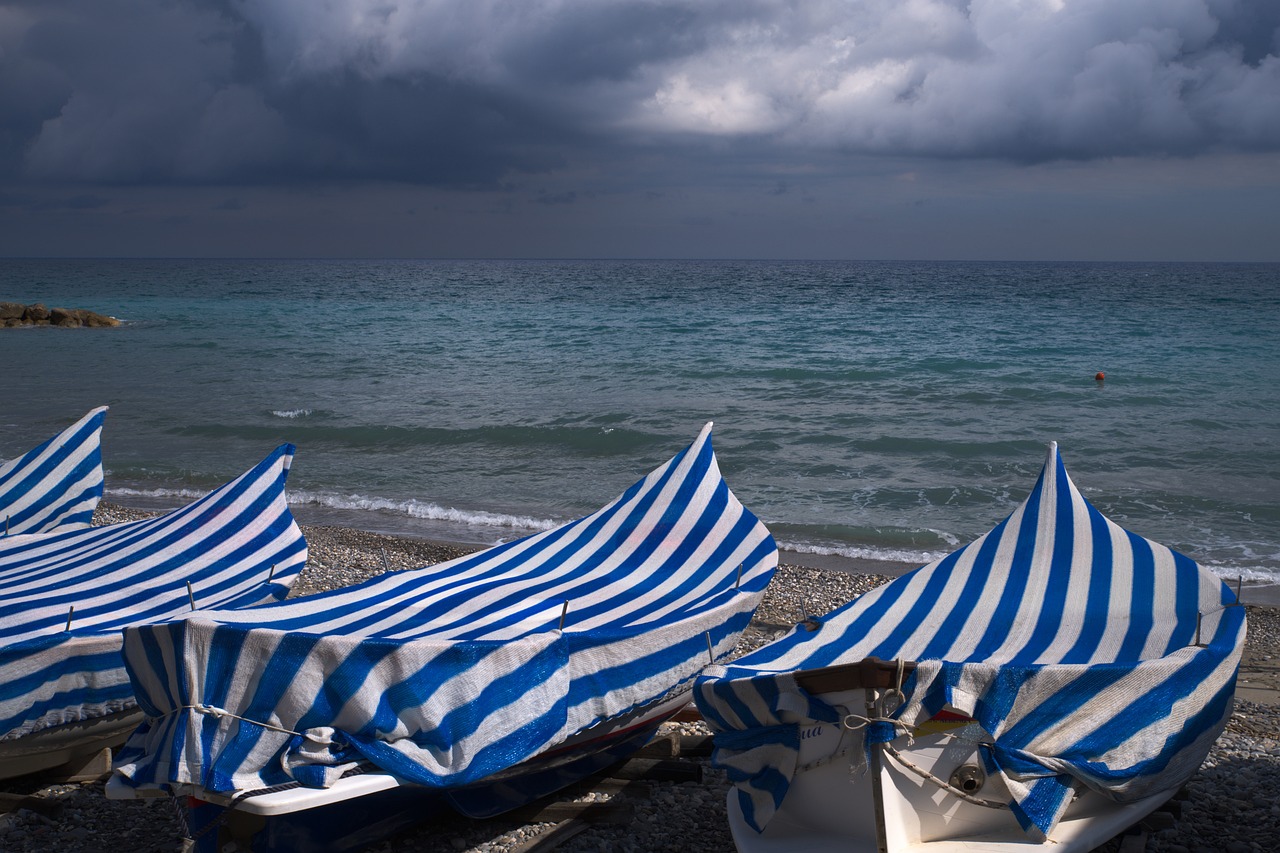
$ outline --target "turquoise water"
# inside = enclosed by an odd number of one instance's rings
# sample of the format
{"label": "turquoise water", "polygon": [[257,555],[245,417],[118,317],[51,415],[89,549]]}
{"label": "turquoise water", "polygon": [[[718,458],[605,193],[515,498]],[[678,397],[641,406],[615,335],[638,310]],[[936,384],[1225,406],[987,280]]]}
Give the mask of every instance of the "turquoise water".
{"label": "turquoise water", "polygon": [[110,404],[104,443],[109,497],[126,504],[172,503],[229,479],[285,440],[299,445],[290,485],[300,516],[477,543],[506,539],[592,510],[691,440],[705,421],[715,420],[717,453],[734,492],[793,550],[920,563],[968,541],[1009,513],[1032,487],[1047,441],[1057,440],[1073,479],[1102,511],[1132,530],[1178,548],[1228,576],[1280,581],[1280,271],[1280,265],[905,263],[338,261],[31,261],[0,261],[0,300],[89,308],[127,320],[114,330],[0,329],[0,457],[15,455],[95,405]]}

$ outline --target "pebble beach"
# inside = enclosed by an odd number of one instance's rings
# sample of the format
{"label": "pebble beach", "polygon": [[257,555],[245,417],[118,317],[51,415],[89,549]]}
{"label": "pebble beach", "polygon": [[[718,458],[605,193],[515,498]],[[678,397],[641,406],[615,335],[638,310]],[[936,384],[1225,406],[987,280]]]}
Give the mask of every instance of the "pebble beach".
{"label": "pebble beach", "polygon": [[[1234,714],[1202,767],[1174,804],[1173,816],[1149,831],[1145,849],[1162,853],[1271,851],[1280,837],[1280,608],[1247,604],[1249,625]],[[103,783],[53,784],[35,777],[0,782],[0,793],[31,797],[19,808],[0,814],[0,853],[128,853],[169,853],[183,849],[179,814],[168,800],[110,801],[103,794]],[[626,801],[634,816],[626,823],[594,823],[556,848],[569,853],[696,850],[700,853],[733,853],[725,813],[728,781],[706,758],[688,758],[703,765],[701,782],[645,782],[645,793],[576,793],[578,799]],[[308,563],[290,595],[298,596],[357,583],[384,572],[410,569],[450,559],[471,549],[454,545],[377,534],[347,528],[303,525],[309,548]],[[783,634],[806,616],[824,613],[891,578],[885,575],[852,573],[784,564],[778,571],[736,653],[742,654]],[[554,825],[502,818],[480,821],[451,817],[428,822],[368,848],[371,853],[436,853],[515,853]],[[145,513],[103,503],[94,523],[112,523],[142,517]],[[709,733],[701,722],[667,723],[666,731],[690,736]],[[1120,851],[1119,839],[1098,850]]]}

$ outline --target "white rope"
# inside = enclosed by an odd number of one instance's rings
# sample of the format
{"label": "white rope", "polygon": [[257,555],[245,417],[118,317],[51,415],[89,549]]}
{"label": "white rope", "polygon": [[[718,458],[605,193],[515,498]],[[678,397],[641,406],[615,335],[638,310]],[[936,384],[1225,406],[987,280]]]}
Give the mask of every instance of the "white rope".
{"label": "white rope", "polygon": [[[209,705],[184,705],[176,708],[171,712],[161,716],[169,716],[184,711],[189,710],[217,718],[227,717],[246,722],[274,731],[301,737],[306,737],[303,733],[271,724],[241,716],[224,709]],[[161,718],[150,718],[155,721]]]}
{"label": "white rope", "polygon": [[966,801],[976,805],[994,809],[1009,809],[1008,803],[988,801],[971,795],[953,786],[949,782],[938,777],[909,761],[886,742],[883,746],[886,752],[904,767],[924,779],[934,784],[945,791]]}

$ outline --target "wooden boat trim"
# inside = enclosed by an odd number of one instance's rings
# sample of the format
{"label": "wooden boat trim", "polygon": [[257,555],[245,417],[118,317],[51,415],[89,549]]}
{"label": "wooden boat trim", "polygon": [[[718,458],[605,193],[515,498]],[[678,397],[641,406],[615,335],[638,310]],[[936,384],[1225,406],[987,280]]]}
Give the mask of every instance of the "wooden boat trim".
{"label": "wooden boat trim", "polygon": [[875,657],[871,657],[859,661],[797,672],[794,676],[798,685],[810,693],[822,694],[854,689],[880,689],[900,688],[899,673],[903,679],[915,670],[917,664],[913,661],[885,661]]}

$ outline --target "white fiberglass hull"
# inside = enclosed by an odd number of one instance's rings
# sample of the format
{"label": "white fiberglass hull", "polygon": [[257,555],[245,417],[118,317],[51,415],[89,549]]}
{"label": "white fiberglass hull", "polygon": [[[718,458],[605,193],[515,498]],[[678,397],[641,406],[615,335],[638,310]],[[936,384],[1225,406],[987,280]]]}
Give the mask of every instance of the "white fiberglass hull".
{"label": "white fiberglass hull", "polygon": [[[1089,790],[1076,797],[1046,843],[1036,843],[1024,832],[1010,810],[999,806],[1010,799],[1000,778],[981,776],[981,784],[970,795],[993,806],[973,803],[945,788],[960,768],[981,768],[978,725],[939,725],[934,733],[919,733],[909,746],[905,736],[875,750],[867,764],[861,730],[847,730],[837,724],[818,724],[802,730],[799,768],[781,805],[760,834],[747,824],[734,789],[728,795],[728,816],[734,842],[740,853],[892,853],[900,851],[1019,853],[1047,848],[1059,853],[1087,853],[1132,826],[1174,795],[1174,789],[1132,803],[1120,804]],[[863,714],[864,690],[822,696],[829,703]]]}
{"label": "white fiberglass hull", "polygon": [[71,768],[87,761],[103,750],[121,745],[142,720],[143,714],[135,709],[102,717],[60,725],[21,737],[0,742],[0,780],[66,767]]}

